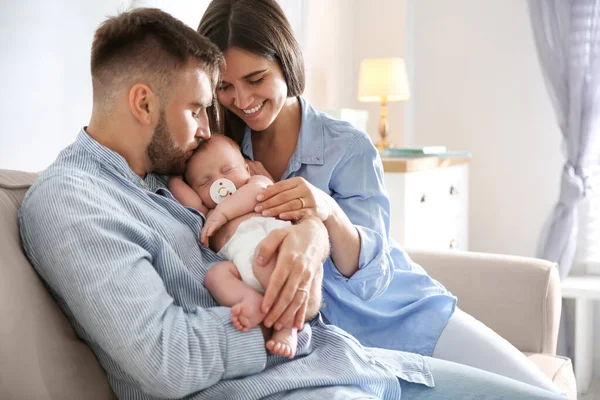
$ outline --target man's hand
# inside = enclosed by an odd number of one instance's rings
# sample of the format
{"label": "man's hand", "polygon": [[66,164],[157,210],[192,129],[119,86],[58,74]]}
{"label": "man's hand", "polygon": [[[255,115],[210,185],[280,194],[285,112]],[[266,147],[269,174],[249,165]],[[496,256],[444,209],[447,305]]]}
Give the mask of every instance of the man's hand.
{"label": "man's hand", "polygon": [[312,216],[301,220],[298,224],[285,229],[279,229],[271,233],[258,246],[255,261],[259,267],[266,265],[273,256],[277,254],[277,261],[264,296],[262,310],[266,315],[264,324],[268,327],[274,326],[277,330],[287,327],[294,327],[301,329],[305,320],[309,303],[313,306],[317,305],[316,310],[310,309],[310,314],[316,313],[321,295],[322,264],[329,254],[329,242],[326,229],[318,218]]}

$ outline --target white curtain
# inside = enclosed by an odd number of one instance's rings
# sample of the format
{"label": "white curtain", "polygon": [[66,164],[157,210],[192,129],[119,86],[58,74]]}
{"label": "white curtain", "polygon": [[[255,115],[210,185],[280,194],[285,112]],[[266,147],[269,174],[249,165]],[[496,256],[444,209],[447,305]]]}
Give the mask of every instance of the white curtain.
{"label": "white curtain", "polygon": [[[538,247],[537,256],[557,263],[561,279],[567,276],[571,269],[576,248],[578,228],[577,207],[590,191],[589,169],[592,145],[598,136],[600,123],[600,0],[529,0],[530,17],[541,67],[554,108],[563,139],[566,160],[562,171],[559,199],[542,232]],[[566,320],[561,321],[561,337],[558,350],[563,354],[571,355],[570,340],[565,339],[565,332],[570,331],[564,322],[570,319],[563,313]]]}

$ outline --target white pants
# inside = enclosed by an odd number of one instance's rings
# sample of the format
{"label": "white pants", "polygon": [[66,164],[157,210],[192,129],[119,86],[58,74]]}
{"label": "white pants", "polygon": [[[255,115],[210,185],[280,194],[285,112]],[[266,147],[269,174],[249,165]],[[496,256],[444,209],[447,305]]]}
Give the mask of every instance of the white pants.
{"label": "white pants", "polygon": [[511,344],[482,323],[463,311],[457,308],[455,312],[442,332],[433,352],[432,357],[466,365],[501,375],[547,390],[558,393],[558,389],[550,379],[522,353]]}
{"label": "white pants", "polygon": [[254,274],[252,265],[256,249],[260,242],[273,230],[290,226],[292,222],[279,220],[269,217],[256,216],[243,221],[237,228],[235,232],[219,252],[218,255],[228,260],[233,262],[241,276],[242,281],[260,293],[264,293],[264,290]]}

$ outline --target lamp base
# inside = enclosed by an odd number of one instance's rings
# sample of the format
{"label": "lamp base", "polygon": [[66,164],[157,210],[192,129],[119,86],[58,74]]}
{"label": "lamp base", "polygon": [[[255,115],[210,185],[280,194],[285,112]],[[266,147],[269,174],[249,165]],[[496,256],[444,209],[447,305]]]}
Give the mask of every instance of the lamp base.
{"label": "lamp base", "polygon": [[387,99],[382,97],[381,101],[380,120],[379,127],[380,141],[376,145],[377,150],[384,150],[388,148],[392,147],[392,145],[387,139],[389,136],[389,128],[387,120]]}
{"label": "lamp base", "polygon": [[378,150],[384,150],[390,148],[394,147],[393,146],[387,139],[383,139],[379,141],[375,146]]}

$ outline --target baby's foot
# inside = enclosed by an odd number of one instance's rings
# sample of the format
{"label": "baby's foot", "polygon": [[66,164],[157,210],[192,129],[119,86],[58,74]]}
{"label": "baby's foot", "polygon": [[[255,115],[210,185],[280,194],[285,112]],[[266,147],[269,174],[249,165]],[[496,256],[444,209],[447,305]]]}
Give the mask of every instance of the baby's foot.
{"label": "baby's foot", "polygon": [[290,328],[288,329],[283,329],[279,331],[274,331],[271,339],[266,344],[267,349],[273,353],[281,356],[286,357],[293,359],[296,353],[297,349],[297,328]]}
{"label": "baby's foot", "polygon": [[252,292],[254,293],[244,297],[241,302],[235,305],[231,309],[231,319],[234,326],[239,330],[245,332],[255,327],[263,321],[265,314],[260,311],[263,296],[257,292]]}

